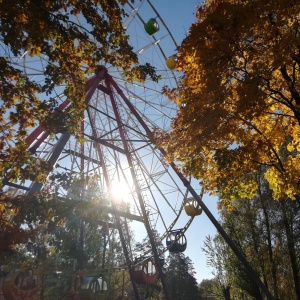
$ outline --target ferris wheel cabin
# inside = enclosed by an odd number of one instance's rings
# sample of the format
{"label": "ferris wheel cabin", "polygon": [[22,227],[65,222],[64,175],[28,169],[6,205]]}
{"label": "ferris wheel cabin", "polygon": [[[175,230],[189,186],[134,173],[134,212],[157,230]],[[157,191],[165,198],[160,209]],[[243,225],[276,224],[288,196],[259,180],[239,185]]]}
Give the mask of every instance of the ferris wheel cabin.
{"label": "ferris wheel cabin", "polygon": [[105,279],[101,276],[84,276],[81,280],[81,282],[79,292],[80,300],[98,300],[105,299],[105,295],[107,291],[107,283]]}
{"label": "ferris wheel cabin", "polygon": [[194,198],[189,198],[187,199],[186,199],[184,208],[187,215],[192,217],[196,216],[201,215],[202,211],[202,210],[197,202]]}
{"label": "ferris wheel cabin", "polygon": [[166,63],[167,67],[171,70],[174,70],[176,68],[177,64],[177,57],[174,53],[174,55],[172,55],[168,58],[166,59]]}
{"label": "ferris wheel cabin", "polygon": [[166,241],[166,246],[168,247],[169,251],[174,253],[183,252],[186,250],[187,245],[187,241],[185,235],[183,234],[181,229],[177,230],[173,230],[168,233]]}
{"label": "ferris wheel cabin", "polygon": [[149,21],[145,23],[144,26],[145,31],[150,35],[152,35],[157,32],[158,32],[160,28],[158,23],[155,18],[152,18],[148,20]]}
{"label": "ferris wheel cabin", "polygon": [[134,281],[138,284],[155,284],[157,280],[158,276],[158,274],[154,261],[150,260],[147,261],[141,264],[139,264],[134,267],[133,276]]}
{"label": "ferris wheel cabin", "polygon": [[8,273],[4,279],[2,287],[2,291],[4,296],[7,300],[15,299],[19,299],[28,300],[32,299],[38,295],[42,282],[41,276],[38,270],[29,268],[24,268],[22,269],[14,269]]}

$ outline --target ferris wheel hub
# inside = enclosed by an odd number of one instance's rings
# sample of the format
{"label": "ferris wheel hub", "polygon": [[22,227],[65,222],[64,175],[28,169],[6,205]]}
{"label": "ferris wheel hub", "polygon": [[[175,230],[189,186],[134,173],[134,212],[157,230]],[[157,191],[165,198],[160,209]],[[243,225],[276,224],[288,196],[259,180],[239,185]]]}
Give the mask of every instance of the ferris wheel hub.
{"label": "ferris wheel hub", "polygon": [[107,74],[108,71],[106,67],[102,65],[98,65],[95,71],[95,75],[99,76],[103,76],[102,77]]}

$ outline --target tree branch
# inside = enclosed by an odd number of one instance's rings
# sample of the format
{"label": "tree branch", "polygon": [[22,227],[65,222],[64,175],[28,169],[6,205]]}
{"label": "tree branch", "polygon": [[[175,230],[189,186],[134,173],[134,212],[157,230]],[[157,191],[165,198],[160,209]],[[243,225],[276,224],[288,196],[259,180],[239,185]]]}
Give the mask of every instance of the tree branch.
{"label": "tree branch", "polygon": [[265,140],[269,146],[272,152],[275,156],[280,166],[280,170],[279,168],[277,169],[281,172],[279,173],[285,172],[285,169],[279,156],[271,143],[268,139],[255,125],[241,117],[242,116],[238,116],[241,120],[251,127],[261,135]]}
{"label": "tree branch", "polygon": [[287,66],[282,66],[280,69],[280,71],[283,77],[286,81],[290,90],[292,96],[296,102],[296,104],[300,105],[300,96],[299,92],[295,89],[294,82],[288,74],[286,67]]}

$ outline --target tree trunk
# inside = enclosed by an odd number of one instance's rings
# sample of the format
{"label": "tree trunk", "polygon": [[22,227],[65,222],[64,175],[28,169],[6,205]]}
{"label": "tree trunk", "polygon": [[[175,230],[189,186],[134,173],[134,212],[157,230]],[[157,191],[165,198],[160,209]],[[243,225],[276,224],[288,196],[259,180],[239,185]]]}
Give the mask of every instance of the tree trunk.
{"label": "tree trunk", "polygon": [[278,293],[277,274],[277,269],[273,256],[273,252],[270,227],[269,220],[269,218],[268,213],[264,205],[262,204],[263,211],[265,220],[267,235],[267,243],[268,247],[269,261],[271,265],[271,271],[273,286],[274,294],[276,299],[278,299]]}
{"label": "tree trunk", "polygon": [[250,223],[251,237],[253,242],[253,246],[258,262],[258,264],[261,270],[261,274],[263,278],[263,281],[267,289],[268,289],[268,284],[266,272],[265,267],[265,263],[263,258],[260,252],[259,246],[259,242],[258,240],[259,236],[256,231],[255,233],[256,226],[254,217],[250,219]]}
{"label": "tree trunk", "polygon": [[[274,261],[272,244],[271,231],[269,219],[269,214],[267,209],[264,203],[264,200],[261,193],[260,186],[260,182],[259,185],[258,194],[259,192],[259,198],[263,212],[267,236],[267,242],[269,258],[269,261],[271,265],[271,271],[272,281],[273,285],[274,295],[276,299],[279,299],[278,294],[277,272],[277,267],[275,261]],[[266,199],[269,200],[271,199]]]}
{"label": "tree trunk", "polygon": [[282,206],[281,204],[283,216],[283,221],[287,239],[287,243],[289,256],[293,275],[293,279],[295,288],[296,298],[298,300],[300,300],[300,286],[299,267],[297,261],[297,257],[295,247],[295,242],[292,228],[292,224],[288,217],[286,209],[285,202],[282,202]]}
{"label": "tree trunk", "polygon": [[230,286],[222,286],[222,292],[225,300],[230,300]]}

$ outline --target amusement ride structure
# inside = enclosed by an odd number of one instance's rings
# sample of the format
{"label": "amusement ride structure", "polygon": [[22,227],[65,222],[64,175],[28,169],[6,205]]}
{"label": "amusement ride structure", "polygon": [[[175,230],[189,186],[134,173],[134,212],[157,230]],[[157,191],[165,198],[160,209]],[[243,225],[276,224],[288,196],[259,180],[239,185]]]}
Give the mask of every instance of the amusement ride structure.
{"label": "amusement ride structure", "polygon": [[[162,273],[161,257],[164,251],[183,252],[188,244],[184,235],[195,216],[200,214],[201,210],[188,193],[183,183],[166,160],[165,154],[153,144],[152,135],[155,128],[163,131],[168,130],[171,118],[175,116],[176,105],[162,94],[162,86],[176,87],[176,79],[174,71],[176,63],[173,55],[177,46],[174,38],[163,20],[150,1],[142,1],[137,9],[130,5],[126,7],[128,16],[124,23],[130,42],[138,56],[140,63],[148,63],[155,67],[160,79],[157,83],[147,79],[144,83],[128,82],[122,75],[120,70],[101,62],[91,77],[86,79],[85,91],[86,95],[86,109],[84,119],[81,123],[81,130],[84,142],[80,143],[67,132],[58,132],[55,136],[51,135],[40,125],[32,131],[25,141],[32,154],[47,161],[54,169],[75,174],[97,174],[99,178],[99,190],[111,199],[110,208],[114,218],[114,226],[118,232],[126,260],[124,265],[128,267],[136,298],[140,299],[136,284],[156,282],[158,275]],[[5,49],[9,55],[10,62],[34,81],[43,81],[47,56],[31,57],[25,53],[20,57],[14,57],[9,50]],[[141,236],[148,236],[152,250],[144,253],[142,258],[134,260],[126,240],[127,233],[123,227],[124,220],[134,222],[131,226],[133,231],[138,230]],[[43,189],[42,183],[28,181],[22,185],[5,180],[5,186],[17,193],[24,193],[30,195]],[[63,93],[63,87],[56,87],[53,94],[60,104],[58,110],[63,112],[71,108],[72,104]],[[14,270],[6,281],[6,294],[12,293],[12,281],[20,274]],[[117,209],[118,200],[126,204],[126,211]],[[157,243],[165,243],[165,250],[158,252]],[[154,240],[153,229],[159,233],[159,240]],[[189,216],[184,212],[185,202],[189,198],[187,209]],[[32,274],[32,270],[23,271],[22,274]],[[163,276],[159,276],[165,286]],[[119,189],[122,195],[115,192]]]}

